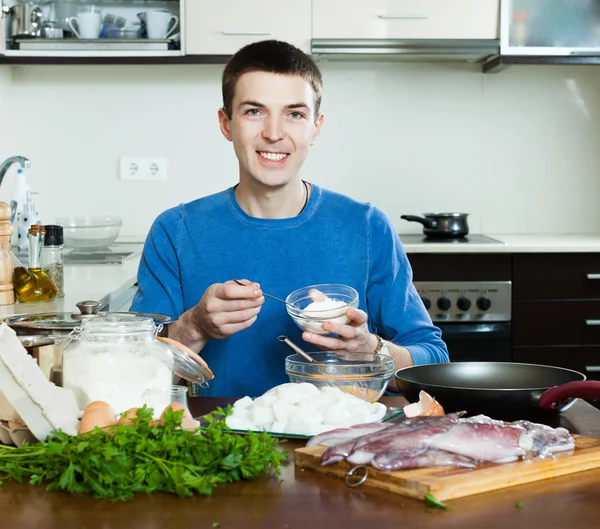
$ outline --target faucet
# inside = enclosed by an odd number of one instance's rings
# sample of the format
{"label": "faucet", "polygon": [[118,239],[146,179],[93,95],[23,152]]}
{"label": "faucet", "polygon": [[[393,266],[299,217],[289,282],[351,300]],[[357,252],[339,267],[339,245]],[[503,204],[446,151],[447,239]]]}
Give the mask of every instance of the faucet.
{"label": "faucet", "polygon": [[[14,163],[19,163],[22,168],[30,168],[30,160],[22,156],[12,156],[3,161],[0,165],[0,187],[6,173],[10,167]],[[10,223],[14,222],[15,217],[18,204],[13,200],[10,205],[11,207],[11,216]]]}

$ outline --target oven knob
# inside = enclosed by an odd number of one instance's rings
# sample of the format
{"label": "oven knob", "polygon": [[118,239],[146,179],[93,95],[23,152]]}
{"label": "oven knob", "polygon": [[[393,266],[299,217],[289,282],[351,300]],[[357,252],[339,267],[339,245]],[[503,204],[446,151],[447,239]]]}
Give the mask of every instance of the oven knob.
{"label": "oven knob", "polygon": [[471,302],[468,298],[464,297],[462,297],[457,300],[457,307],[462,311],[468,311],[471,307]]}
{"label": "oven knob", "polygon": [[422,297],[421,299],[427,311],[428,310],[431,308],[431,301],[430,299],[426,297]]}
{"label": "oven knob", "polygon": [[447,311],[451,306],[451,300],[445,297],[443,297],[437,300],[437,306],[440,310]]}
{"label": "oven knob", "polygon": [[491,302],[489,298],[483,297],[482,297],[477,300],[477,308],[483,311],[487,311],[491,306]]}

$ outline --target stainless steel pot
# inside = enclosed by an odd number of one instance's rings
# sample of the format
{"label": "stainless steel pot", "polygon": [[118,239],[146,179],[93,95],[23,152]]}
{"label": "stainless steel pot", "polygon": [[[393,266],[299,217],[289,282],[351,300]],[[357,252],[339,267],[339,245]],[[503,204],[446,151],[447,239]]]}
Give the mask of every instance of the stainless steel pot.
{"label": "stainless steel pot", "polygon": [[411,215],[402,215],[401,218],[408,221],[420,222],[424,227],[422,232],[427,236],[433,238],[458,238],[465,237],[469,232],[467,220],[468,213],[424,213],[423,217]]}
{"label": "stainless steel pot", "polygon": [[42,27],[42,20],[43,16],[41,8],[35,4],[19,4],[9,8],[4,7],[3,11],[7,12],[10,16],[9,29],[9,36],[13,38],[36,37],[40,36]]}

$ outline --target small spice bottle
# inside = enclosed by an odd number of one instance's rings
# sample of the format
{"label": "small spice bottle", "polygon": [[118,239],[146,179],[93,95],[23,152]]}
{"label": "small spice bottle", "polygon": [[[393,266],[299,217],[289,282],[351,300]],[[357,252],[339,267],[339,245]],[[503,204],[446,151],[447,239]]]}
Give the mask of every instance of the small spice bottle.
{"label": "small spice bottle", "polygon": [[63,227],[58,225],[44,225],[46,232],[42,254],[42,269],[53,281],[57,289],[57,297],[64,297],[64,279],[63,256]]}

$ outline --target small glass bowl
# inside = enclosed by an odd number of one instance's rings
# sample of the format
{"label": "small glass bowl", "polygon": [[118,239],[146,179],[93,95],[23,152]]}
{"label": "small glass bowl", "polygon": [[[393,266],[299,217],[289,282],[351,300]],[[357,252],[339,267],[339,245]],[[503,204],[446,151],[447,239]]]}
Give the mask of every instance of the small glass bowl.
{"label": "small glass bowl", "polygon": [[366,359],[349,360],[333,352],[310,352],[316,363],[311,363],[296,353],[285,358],[285,371],[292,383],[310,383],[320,388],[326,386],[336,387],[367,402],[376,402],[383,394],[389,381],[394,373],[394,359],[389,355],[374,353],[366,353],[362,356]]}
{"label": "small glass bowl", "polygon": [[[349,323],[349,319],[345,315],[347,308],[357,308],[359,303],[359,294],[355,289],[349,286],[338,284],[320,284],[301,288],[288,295],[286,299],[287,305],[286,304],[287,311],[294,322],[302,329],[320,335],[329,334],[322,327],[323,323],[330,321],[340,324],[345,324]],[[308,293],[312,290],[316,290],[331,300],[343,302],[345,304],[337,308],[326,310],[316,310],[306,311],[305,309],[315,301],[315,296]]]}

